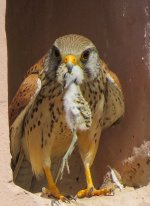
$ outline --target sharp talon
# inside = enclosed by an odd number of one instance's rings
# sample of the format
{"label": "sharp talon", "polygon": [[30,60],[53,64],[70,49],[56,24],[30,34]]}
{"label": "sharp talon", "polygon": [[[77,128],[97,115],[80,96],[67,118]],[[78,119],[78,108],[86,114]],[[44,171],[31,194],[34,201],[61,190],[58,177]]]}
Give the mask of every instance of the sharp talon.
{"label": "sharp talon", "polygon": [[76,195],[75,198],[73,195],[72,197],[71,195],[72,200],[76,201],[77,199]]}
{"label": "sharp talon", "polygon": [[66,203],[70,203],[69,199],[65,197],[63,197],[65,198],[61,200]]}
{"label": "sharp talon", "polygon": [[76,201],[78,197],[77,194],[74,196],[75,200]]}
{"label": "sharp talon", "polygon": [[75,197],[72,195],[68,195],[66,196],[69,200],[73,200],[76,201],[76,197]]}
{"label": "sharp talon", "polygon": [[48,194],[46,195],[50,198],[54,198],[54,196],[50,194]]}
{"label": "sharp talon", "polygon": [[59,206],[60,204],[58,200],[51,200],[51,206],[56,206],[54,205]]}
{"label": "sharp talon", "polygon": [[65,203],[70,203],[70,201],[68,200],[64,200]]}

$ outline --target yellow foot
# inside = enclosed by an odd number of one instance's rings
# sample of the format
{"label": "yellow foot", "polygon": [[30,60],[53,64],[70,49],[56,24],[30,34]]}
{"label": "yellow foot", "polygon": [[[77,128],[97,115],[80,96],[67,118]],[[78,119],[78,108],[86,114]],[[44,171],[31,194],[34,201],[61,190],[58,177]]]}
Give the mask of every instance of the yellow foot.
{"label": "yellow foot", "polygon": [[[59,201],[60,200],[64,202],[69,203],[73,200],[76,201],[76,199],[72,196],[67,195],[69,196],[65,196],[60,193],[53,193],[48,189],[44,187],[43,189],[42,187],[42,192],[44,196],[51,197],[57,199]],[[54,200],[54,201],[57,206],[57,201]]]}
{"label": "yellow foot", "polygon": [[97,190],[93,187],[89,188],[86,189],[82,190],[81,190],[77,193],[77,197],[79,198],[88,197],[97,196],[104,195],[108,195],[113,194],[114,188],[112,187],[108,187]]}
{"label": "yellow foot", "polygon": [[60,193],[54,192],[56,193],[53,193],[48,189],[44,187],[43,189],[42,187],[42,193],[45,195],[49,197],[53,197],[59,200],[66,201],[67,199],[65,196]]}

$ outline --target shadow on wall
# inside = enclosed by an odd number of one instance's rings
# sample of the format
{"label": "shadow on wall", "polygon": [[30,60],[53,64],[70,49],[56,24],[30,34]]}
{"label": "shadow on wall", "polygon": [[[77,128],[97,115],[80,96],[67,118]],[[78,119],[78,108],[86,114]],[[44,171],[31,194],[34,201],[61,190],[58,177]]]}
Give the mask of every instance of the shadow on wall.
{"label": "shadow on wall", "polygon": [[[7,44],[8,48],[9,88],[9,101],[11,100],[20,84],[27,69],[35,63],[40,58],[45,54],[56,38],[62,35],[70,33],[76,33],[84,35],[93,40],[99,51],[101,56],[113,71],[117,73],[122,84],[125,96],[126,108],[126,113],[123,121],[118,125],[103,133],[93,169],[95,181],[99,186],[108,164],[117,169],[121,174],[126,184],[135,186],[146,185],[150,176],[150,158],[148,153],[150,137],[150,129],[149,125],[150,119],[150,109],[149,105],[150,99],[150,84],[149,75],[150,65],[149,61],[150,55],[149,49],[150,23],[150,4],[148,0],[132,0],[122,0],[112,1],[98,0],[85,2],[78,0],[74,1],[66,0],[58,2],[51,0],[39,1],[41,0],[33,1],[28,0],[20,1],[15,0],[13,1],[7,1],[6,22]],[[78,175],[73,174],[74,181],[78,183],[78,187],[85,183],[80,182]],[[71,182],[71,178],[67,180],[68,176],[62,184],[65,185],[65,181]],[[78,157],[76,164],[81,161]],[[137,151],[134,147],[141,148]],[[75,169],[72,165],[72,171]],[[80,178],[84,177],[81,174]]]}

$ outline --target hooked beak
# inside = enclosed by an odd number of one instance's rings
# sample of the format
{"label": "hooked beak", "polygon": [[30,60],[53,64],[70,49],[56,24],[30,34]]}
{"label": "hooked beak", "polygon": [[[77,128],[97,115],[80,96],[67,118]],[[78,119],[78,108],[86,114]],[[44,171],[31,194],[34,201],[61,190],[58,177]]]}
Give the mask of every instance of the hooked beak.
{"label": "hooked beak", "polygon": [[66,55],[64,59],[64,62],[66,65],[69,73],[73,72],[72,71],[73,66],[76,65],[77,61],[76,57],[73,55]]}

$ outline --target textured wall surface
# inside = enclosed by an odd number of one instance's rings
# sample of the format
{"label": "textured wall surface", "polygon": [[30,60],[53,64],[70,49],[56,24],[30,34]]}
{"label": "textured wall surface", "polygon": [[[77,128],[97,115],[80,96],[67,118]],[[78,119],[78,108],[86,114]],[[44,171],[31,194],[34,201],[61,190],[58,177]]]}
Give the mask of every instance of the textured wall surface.
{"label": "textured wall surface", "polygon": [[[150,0],[116,0],[104,1],[106,0],[83,1],[78,0],[74,1],[67,0],[59,1],[50,0],[40,1],[27,0],[23,1],[13,0],[15,1],[7,1],[6,26],[8,53],[8,76],[9,100],[11,100],[24,76],[25,71],[39,59],[49,48],[54,40],[61,35],[69,33],[78,33],[86,36],[93,40],[99,50],[101,56],[113,71],[117,73],[120,78],[124,90],[126,105],[126,113],[123,121],[118,125],[105,132],[102,136],[99,150],[93,168],[95,182],[99,185],[105,172],[108,164],[120,171],[123,176],[126,183],[136,186],[144,185],[148,183],[149,174],[145,170],[150,170],[150,156],[149,152],[150,130],[149,124],[150,120],[150,109],[149,105],[150,99],[150,27]],[[8,148],[8,139],[4,136],[8,136],[7,117],[6,119],[7,106],[6,57],[6,43],[4,29],[1,29],[2,33],[0,45],[2,56],[0,60],[1,68],[1,73],[0,78],[4,81],[0,81],[1,86],[0,99],[1,117],[0,117],[2,133],[1,137]],[[0,9],[2,10],[1,15],[2,27],[4,27],[5,0],[3,5]],[[0,149],[2,161],[4,161],[2,157],[9,151],[7,147],[5,151]],[[138,180],[140,175],[142,180]],[[4,116],[7,122],[3,120]],[[9,164],[9,155],[7,162]],[[143,161],[143,167],[140,166]]]}

